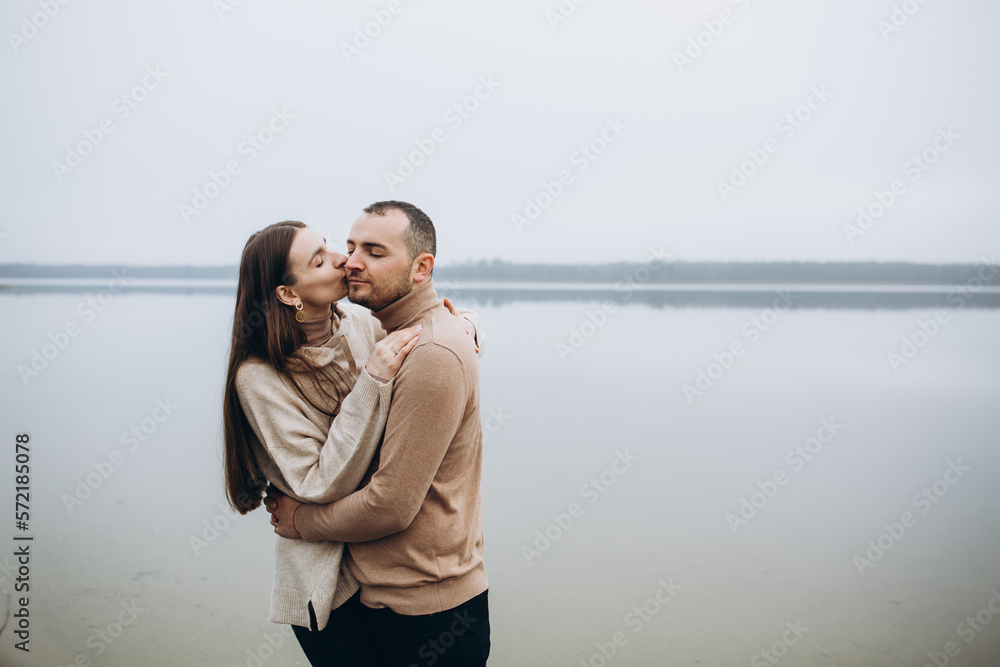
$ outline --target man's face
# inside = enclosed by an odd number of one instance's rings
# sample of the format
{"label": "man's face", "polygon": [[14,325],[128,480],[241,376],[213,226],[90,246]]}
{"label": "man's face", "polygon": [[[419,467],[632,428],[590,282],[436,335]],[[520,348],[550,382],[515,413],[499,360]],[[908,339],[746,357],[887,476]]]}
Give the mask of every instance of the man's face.
{"label": "man's face", "polygon": [[413,265],[402,237],[409,224],[408,218],[402,211],[392,210],[383,216],[363,214],[353,224],[347,243],[348,260],[345,266],[349,288],[348,296],[351,301],[377,312],[407,294],[413,289],[412,273]]}

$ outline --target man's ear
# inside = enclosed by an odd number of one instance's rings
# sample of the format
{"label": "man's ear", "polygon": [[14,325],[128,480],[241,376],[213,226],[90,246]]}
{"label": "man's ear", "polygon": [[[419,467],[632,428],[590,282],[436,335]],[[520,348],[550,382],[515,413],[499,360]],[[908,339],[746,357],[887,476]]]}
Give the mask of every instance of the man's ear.
{"label": "man's ear", "polygon": [[297,294],[289,287],[284,285],[280,285],[275,290],[278,300],[283,303],[294,308],[296,302],[300,300]]}
{"label": "man's ear", "polygon": [[422,283],[429,279],[434,266],[434,256],[429,253],[423,253],[414,259],[411,271],[412,280],[417,283]]}

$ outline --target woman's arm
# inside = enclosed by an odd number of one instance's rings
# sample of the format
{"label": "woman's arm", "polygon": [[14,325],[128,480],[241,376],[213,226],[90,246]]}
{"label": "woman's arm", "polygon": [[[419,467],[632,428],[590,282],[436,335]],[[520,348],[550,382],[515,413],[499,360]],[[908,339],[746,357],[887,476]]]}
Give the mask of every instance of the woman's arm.
{"label": "woman's arm", "polygon": [[[376,373],[392,378],[405,357],[417,341],[414,328],[394,333],[376,346],[352,390],[344,399],[328,431],[324,431],[306,415],[315,410],[269,366],[260,362],[244,364],[237,373],[236,384],[238,396],[251,427],[284,480],[284,484],[275,484],[280,490],[303,502],[328,503],[354,492],[367,470],[383,433],[392,393],[392,381],[381,383],[373,379],[369,367]],[[395,345],[399,353],[389,352]]]}
{"label": "woman's arm", "polygon": [[240,401],[251,427],[284,479],[284,486],[277,480],[270,480],[282,491],[303,502],[329,503],[353,492],[365,474],[381,438],[391,399],[393,381],[382,384],[374,380],[366,369],[362,371],[354,388],[345,398],[330,428],[326,433],[306,416],[306,410],[313,410],[294,390],[284,384],[274,370],[257,367],[244,371],[245,365],[237,375],[237,389]]}

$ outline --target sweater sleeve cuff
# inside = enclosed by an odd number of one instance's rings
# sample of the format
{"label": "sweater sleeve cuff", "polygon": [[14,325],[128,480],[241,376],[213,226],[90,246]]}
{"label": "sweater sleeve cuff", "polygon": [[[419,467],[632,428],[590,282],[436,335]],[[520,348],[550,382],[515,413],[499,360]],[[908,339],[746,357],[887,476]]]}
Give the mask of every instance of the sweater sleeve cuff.
{"label": "sweater sleeve cuff", "polygon": [[392,385],[394,378],[386,379],[370,374],[365,367],[359,376],[355,386],[351,393],[359,392],[359,397],[373,403],[381,392],[388,386]]}
{"label": "sweater sleeve cuff", "polygon": [[373,374],[369,374],[371,378],[375,381],[380,384],[386,384],[391,381],[389,380]]}
{"label": "sweater sleeve cuff", "polygon": [[359,384],[362,377],[366,376],[373,381],[379,385],[382,386],[392,383],[393,378],[386,379],[376,375],[368,373],[367,368],[364,368],[361,375],[359,377]]}

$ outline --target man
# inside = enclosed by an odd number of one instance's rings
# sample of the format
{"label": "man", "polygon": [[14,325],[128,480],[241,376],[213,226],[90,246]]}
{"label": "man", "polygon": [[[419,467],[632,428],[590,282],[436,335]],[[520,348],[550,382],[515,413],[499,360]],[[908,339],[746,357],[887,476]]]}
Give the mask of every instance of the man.
{"label": "man", "polygon": [[401,201],[372,203],[354,223],[348,241],[347,277],[350,301],[370,308],[387,333],[422,323],[418,344],[408,355],[396,377],[383,440],[358,491],[330,505],[303,505],[285,496],[269,496],[267,504],[277,534],[312,541],[330,540],[348,542],[346,564],[361,584],[361,609],[378,645],[384,667],[407,667],[411,665],[485,665],[490,648],[486,574],[484,565],[480,491],[482,458],[478,364],[475,347],[460,324],[437,298],[432,279],[437,240],[432,222],[419,208]]}

